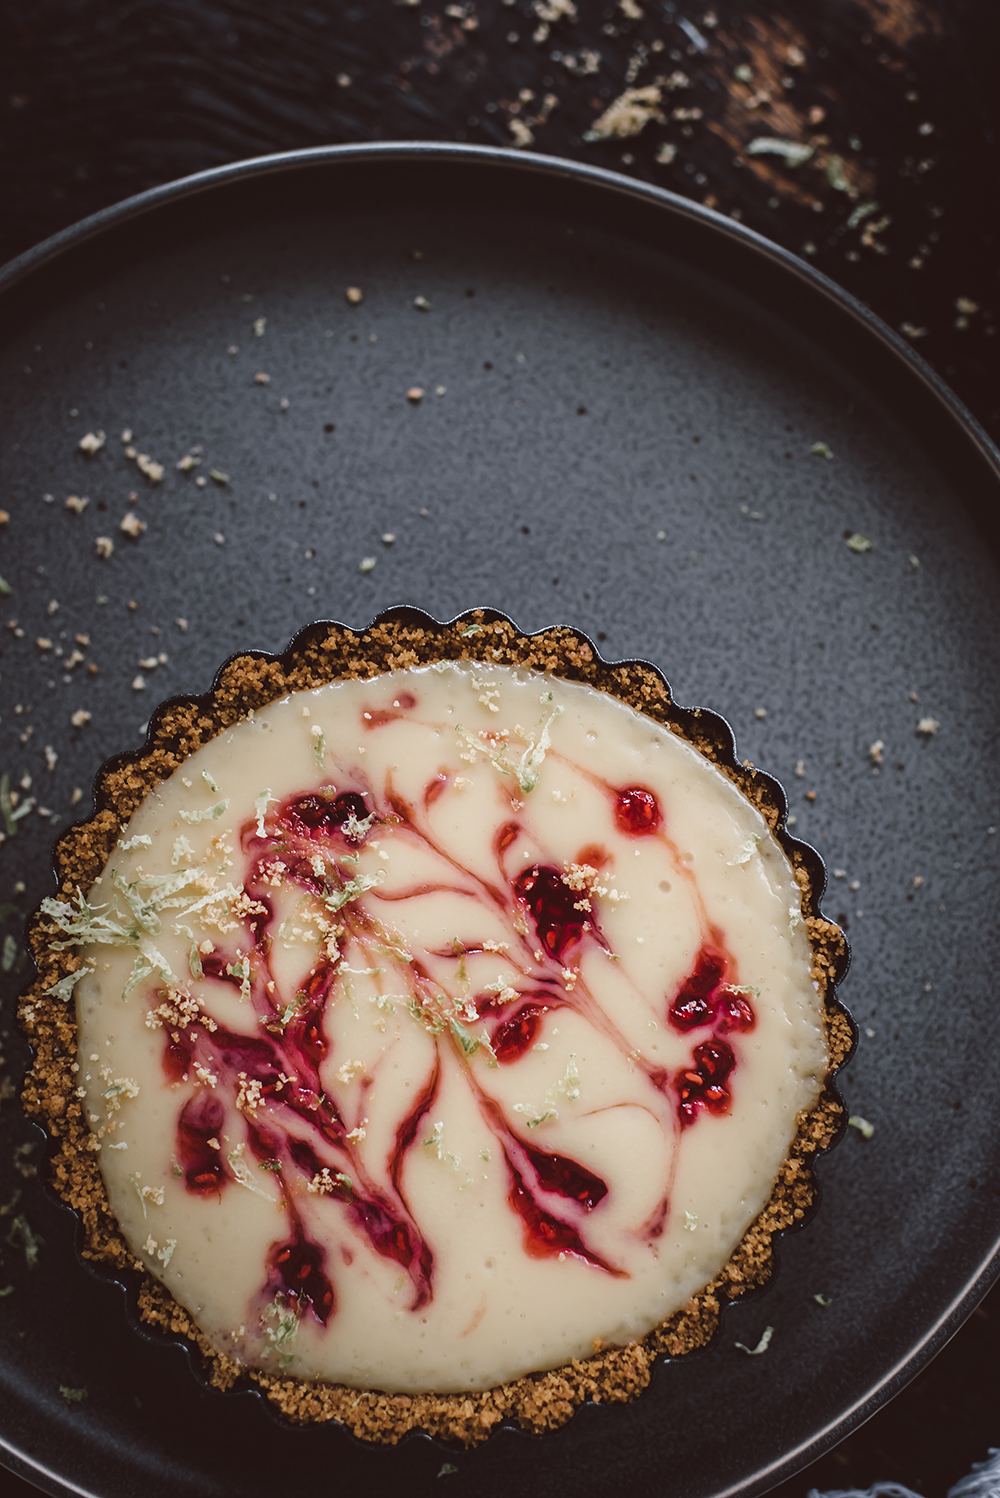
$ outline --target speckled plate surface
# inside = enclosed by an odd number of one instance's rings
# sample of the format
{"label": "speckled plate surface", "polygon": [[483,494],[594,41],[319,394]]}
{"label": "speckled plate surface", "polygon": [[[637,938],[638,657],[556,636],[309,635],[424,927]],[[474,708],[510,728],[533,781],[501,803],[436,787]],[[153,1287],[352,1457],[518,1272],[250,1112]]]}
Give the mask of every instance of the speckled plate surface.
{"label": "speckled plate surface", "polygon": [[[990,1048],[1000,801],[995,781],[1000,655],[996,455],[931,374],[860,308],[790,257],[703,209],[619,178],[558,162],[466,148],[343,147],[222,169],[102,214],[0,273],[0,492],[11,519],[0,535],[0,573],[10,586],[0,665],[0,765],[64,818],[104,757],[139,745],[150,706],[164,696],[205,691],[222,659],[238,648],[277,650],[311,617],[363,625],[384,606],[406,601],[444,619],[480,602],[505,611],[527,632],[560,621],[590,633],[608,659],[643,657],[662,667],[678,699],[721,711],[736,728],[738,750],[785,783],[796,827],[836,871],[824,908],[848,928],[855,960],[841,995],[861,1025],[861,1048],[840,1084],[851,1109],[876,1125],[870,1141],[855,1132],[818,1168],[825,1195],[818,1221],[782,1244],[780,1275],[764,1297],[733,1307],[706,1353],[659,1368],[646,1396],[623,1408],[585,1407],[566,1429],[540,1439],[506,1429],[474,1453],[449,1452],[418,1436],[391,1450],[364,1448],[335,1429],[286,1430],[251,1393],[219,1397],[198,1385],[184,1352],[135,1333],[118,1289],[77,1267],[72,1217],[18,1172],[10,1146],[33,1137],[7,1105],[0,1203],[44,1239],[29,1270],[22,1231],[5,1230],[0,1283],[0,1430],[6,1462],[51,1493],[213,1495],[377,1489],[476,1494],[759,1493],[831,1444],[916,1372],[992,1282],[1000,1223],[999,1097]],[[47,892],[51,823],[33,811],[0,851],[0,901],[20,876],[25,909]],[[165,472],[154,486],[125,453],[122,431]],[[767,1354],[749,1359],[734,1343],[756,1344],[766,1324],[775,1328]],[[78,439],[100,430],[107,442],[87,459]],[[175,464],[196,446],[202,465],[184,474]],[[10,1038],[7,1063],[16,1074],[26,1052]],[[129,512],[147,526],[136,538],[119,529]]]}

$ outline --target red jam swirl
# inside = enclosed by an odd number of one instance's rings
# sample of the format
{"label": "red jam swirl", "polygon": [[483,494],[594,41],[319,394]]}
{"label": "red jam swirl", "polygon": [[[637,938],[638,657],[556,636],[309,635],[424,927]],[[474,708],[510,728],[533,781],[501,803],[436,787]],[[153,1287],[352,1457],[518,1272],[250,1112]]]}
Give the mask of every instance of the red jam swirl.
{"label": "red jam swirl", "polygon": [[699,1108],[705,1108],[714,1114],[728,1113],[732,1098],[726,1083],[735,1066],[735,1057],[731,1047],[726,1041],[716,1039],[700,1043],[694,1048],[691,1066],[680,1069],[674,1081],[678,1099],[678,1115],[683,1127],[695,1122]]}
{"label": "red jam swirl", "polygon": [[749,1032],[755,1027],[756,1015],[746,991],[738,989],[726,981],[732,963],[727,953],[715,944],[705,942],[700,949],[691,972],[682,982],[668,1007],[668,1020],[673,1029],[681,1033],[712,1026],[713,1038],[694,1046],[690,1065],[679,1070],[674,1080],[678,1118],[683,1128],[693,1124],[702,1108],[716,1114],[727,1113],[732,1105],[728,1080],[736,1065],[736,1058],[730,1043],[722,1037],[732,1032]]}
{"label": "red jam swirl", "polygon": [[180,1115],[177,1131],[177,1154],[187,1190],[194,1195],[210,1196],[219,1194],[228,1177],[222,1160],[219,1134],[224,1125],[225,1111],[220,1101],[209,1093],[199,1092],[188,1100]]}
{"label": "red jam swirl", "polygon": [[727,960],[724,953],[706,944],[702,946],[696,958],[694,968],[681,984],[669,1007],[668,1016],[671,1026],[681,1033],[712,1023],[719,1000],[719,990],[726,976]]}
{"label": "red jam swirl", "polygon": [[663,822],[661,809],[657,799],[653,793],[642,787],[635,786],[618,791],[615,800],[615,823],[620,832],[635,836],[648,835],[658,832]]}
{"label": "red jam swirl", "polygon": [[547,1011],[548,1006],[530,1002],[523,1005],[512,1015],[497,1026],[493,1033],[491,1042],[496,1059],[501,1064],[513,1062],[525,1053],[534,1042],[540,1028],[542,1017]]}
{"label": "red jam swirl", "polygon": [[579,908],[582,903],[579,892],[567,886],[557,868],[535,865],[519,873],[512,883],[516,898],[523,903],[535,926],[543,951],[562,962],[570,947],[578,943],[591,924],[586,914]]}
{"label": "red jam swirl", "polygon": [[[236,1167],[227,1168],[221,1133],[242,1134],[257,1167],[272,1173],[286,1227],[269,1249],[261,1294],[325,1325],[338,1304],[327,1251],[308,1231],[297,1201],[321,1200],[342,1213],[379,1256],[397,1263],[410,1281],[410,1309],[426,1306],[434,1294],[434,1256],[410,1210],[405,1189],[406,1161],[424,1143],[446,1056],[463,1067],[507,1168],[509,1204],[522,1224],[526,1251],[534,1257],[570,1255],[613,1277],[626,1273],[586,1242],[586,1221],[610,1195],[606,1181],[566,1154],[540,1148],[493,1100],[456,1040],[456,1026],[428,1027],[434,1038],[434,1065],[396,1131],[385,1175],[375,1180],[358,1150],[358,1135],[324,1087],[319,1068],[335,1062],[325,1015],[336,1001],[338,964],[350,951],[383,940],[371,903],[409,897],[398,893],[347,901],[337,911],[337,943],[330,956],[322,946],[313,967],[292,995],[280,992],[269,965],[274,925],[273,870],[303,894],[327,899],[356,875],[356,853],[375,825],[393,825],[439,854],[410,805],[387,788],[383,809],[369,791],[328,787],[287,798],[261,822],[249,821],[241,833],[247,872],[239,937],[201,958],[204,979],[240,989],[253,1008],[252,1033],[241,1034],[197,1017],[164,1031],[163,1069],[169,1084],[207,1082],[183,1103],[176,1123],[176,1155],[187,1191],[198,1197],[216,1196],[240,1178]],[[502,1066],[513,1065],[535,1045],[548,1010],[567,1005],[593,1021],[596,1007],[585,986],[565,982],[565,963],[591,941],[608,950],[587,897],[552,864],[536,863],[509,878],[502,858],[523,829],[509,820],[493,836],[497,883],[479,879],[479,897],[489,909],[501,904],[513,932],[524,932],[527,961],[542,964],[544,988],[477,998],[473,1006],[491,1027],[491,1056]],[[693,1049],[691,1062],[674,1075],[642,1062],[654,1109],[668,1098],[682,1129],[703,1113],[727,1112],[737,1056],[726,1034],[751,1030],[756,1020],[749,1000],[725,981],[734,964],[715,937],[702,945],[692,969],[668,1004],[668,1021],[675,1031],[711,1030]],[[660,835],[664,819],[657,798],[642,786],[611,789],[616,827],[631,837]],[[412,988],[411,1012],[419,1023],[434,985],[415,954],[403,969]],[[369,714],[366,726],[375,730],[416,704],[404,693],[390,711]],[[448,783],[444,771],[428,784],[421,800],[426,811]],[[647,1225],[650,1240],[661,1232],[669,1197]],[[467,894],[477,877],[452,862]],[[605,849],[594,845],[593,869],[611,859]],[[452,886],[427,883],[409,893]]]}
{"label": "red jam swirl", "polygon": [[268,1256],[268,1287],[272,1298],[277,1297],[287,1304],[294,1304],[300,1315],[307,1307],[321,1324],[325,1325],[334,1308],[335,1298],[332,1284],[325,1272],[326,1253],[319,1246],[305,1238],[299,1225],[296,1221],[294,1235],[286,1241],[273,1245]]}
{"label": "red jam swirl", "polygon": [[527,1187],[516,1167],[508,1155],[507,1162],[511,1180],[508,1202],[524,1222],[526,1250],[531,1257],[543,1257],[570,1253],[616,1277],[623,1277],[624,1272],[587,1247],[574,1227],[545,1209]]}

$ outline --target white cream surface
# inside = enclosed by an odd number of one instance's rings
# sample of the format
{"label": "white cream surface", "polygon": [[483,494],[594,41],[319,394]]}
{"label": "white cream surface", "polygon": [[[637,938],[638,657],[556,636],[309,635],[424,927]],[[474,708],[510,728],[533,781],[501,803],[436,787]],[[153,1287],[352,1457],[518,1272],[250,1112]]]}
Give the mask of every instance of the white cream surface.
{"label": "white cream surface", "polygon": [[[525,671],[448,663],[305,691],[267,707],[202,748],[140,806],[89,899],[88,974],[77,984],[80,1083],[112,1206],[134,1251],[224,1352],[257,1367],[399,1392],[477,1390],[636,1338],[686,1303],[724,1264],[767,1199],[803,1109],[815,1103],[827,1068],[821,1014],[793,871],[760,815],[724,775],[681,739],[600,691]],[[685,1030],[670,1020],[671,1006],[706,952],[721,954],[715,1018]],[[682,1076],[700,1046],[728,1047],[732,1064],[713,1109],[696,1100],[682,1122]],[[550,869],[564,924],[537,923],[523,875]],[[623,790],[656,809],[657,825],[630,830],[618,820]],[[348,793],[363,813],[338,828],[333,801]],[[728,1029],[718,1015],[742,1002],[743,1025]]]}

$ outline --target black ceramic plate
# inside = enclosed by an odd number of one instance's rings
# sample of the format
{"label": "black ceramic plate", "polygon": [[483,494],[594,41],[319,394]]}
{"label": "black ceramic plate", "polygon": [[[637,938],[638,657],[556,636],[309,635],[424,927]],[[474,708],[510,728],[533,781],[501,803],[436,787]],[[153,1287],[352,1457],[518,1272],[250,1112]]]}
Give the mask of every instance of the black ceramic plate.
{"label": "black ceramic plate", "polygon": [[[961,1322],[994,1277],[1000,1221],[1000,1100],[992,1051],[1000,810],[995,772],[1000,662],[996,455],[933,375],[860,307],[787,254],[705,210],[624,179],[551,160],[452,146],[336,148],[221,169],[101,214],[0,273],[3,575],[14,591],[3,603],[24,636],[3,632],[0,768],[34,775],[33,793],[60,812],[108,754],[137,746],[154,700],[207,688],[220,661],[241,646],[277,650],[311,617],[363,625],[381,608],[405,601],[444,619],[480,602],[507,612],[524,631],[563,621],[589,632],[609,659],[643,657],[663,668],[679,700],[715,708],[735,725],[739,751],[784,781],[799,835],[817,846],[834,872],[825,908],[849,930],[855,960],[842,996],[861,1024],[861,1048],[841,1084],[851,1109],[876,1126],[868,1142],[855,1130],[819,1168],[825,1201],[809,1229],[783,1242],[779,1275],[765,1296],[733,1307],[706,1353],[659,1368],[646,1395],[625,1408],[584,1407],[566,1429],[540,1439],[505,1429],[475,1452],[450,1452],[418,1436],[391,1450],[365,1448],[336,1430],[282,1428],[251,1392],[222,1398],[201,1388],[182,1349],[142,1339],[130,1326],[121,1291],[77,1267],[72,1217],[3,1161],[3,1195],[44,1239],[35,1270],[25,1268],[22,1232],[3,1245],[0,1312],[0,1426],[8,1463],[52,1493],[210,1495],[378,1491],[466,1495],[757,1494],[819,1454],[904,1383]],[[32,813],[0,852],[4,896],[19,874],[30,902],[46,892],[49,826]],[[155,487],[124,454],[122,430],[166,471]],[[733,1343],[756,1344],[766,1324],[775,1328],[767,1354],[750,1358]],[[108,440],[91,459],[76,444],[99,429]],[[148,526],[135,540],[118,529],[130,511]],[[174,465],[196,445],[203,464],[185,475]],[[113,557],[97,558],[96,536],[113,538]]]}

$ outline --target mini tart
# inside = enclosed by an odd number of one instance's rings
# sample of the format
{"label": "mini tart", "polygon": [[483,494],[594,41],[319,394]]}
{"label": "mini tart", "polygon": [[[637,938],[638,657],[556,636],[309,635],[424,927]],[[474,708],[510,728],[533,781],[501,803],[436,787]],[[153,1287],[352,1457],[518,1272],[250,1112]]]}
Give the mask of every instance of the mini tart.
{"label": "mini tart", "polygon": [[[843,1126],[843,1108],[828,1080],[850,1054],[854,1038],[852,1023],[835,998],[835,983],[846,965],[846,943],[840,930],[818,913],[823,868],[813,851],[789,838],[784,829],[784,798],[776,783],[747,763],[736,764],[729,728],[712,713],[677,708],[659,672],[643,663],[604,664],[583,637],[564,627],[522,636],[505,617],[479,609],[445,626],[412,609],[398,609],[381,616],[361,635],[334,624],[313,624],[278,658],[249,654],[233,658],[221,670],[213,692],[201,699],[168,701],[153,716],[144,750],[106,764],[97,781],[95,815],[62,836],[56,849],[57,899],[45,902],[30,924],[29,939],[39,974],[21,1001],[20,1020],[36,1056],[22,1095],[27,1112],[45,1126],[53,1142],[52,1183],[59,1195],[81,1215],[84,1258],[140,1278],[138,1309],[144,1321],[186,1339],[200,1350],[210,1384],[224,1390],[251,1379],[288,1420],[299,1424],[337,1420],[358,1437],[392,1444],[413,1428],[469,1446],[482,1441],[502,1422],[516,1422],[535,1433],[563,1425],[582,1401],[621,1402],[635,1397],[648,1384],[657,1356],[678,1357],[707,1343],[715,1332],[723,1303],[767,1281],[773,1269],[775,1235],[800,1224],[814,1203],[816,1189],[808,1166],[812,1155],[830,1146]],[[407,1379],[373,1378],[371,1383],[396,1384],[394,1393],[367,1387],[355,1372],[350,1383],[295,1375],[293,1362],[279,1356],[284,1336],[306,1322],[305,1308],[323,1325],[335,1302],[323,1250],[306,1245],[287,1176],[266,1182],[273,1206],[287,1213],[286,1241],[270,1251],[269,1295],[278,1286],[270,1311],[277,1316],[274,1333],[264,1330],[264,1353],[244,1345],[233,1332],[237,1355],[220,1350],[220,1336],[209,1337],[164,1284],[170,1253],[159,1270],[164,1254],[151,1231],[145,1245],[139,1244],[134,1223],[127,1239],[122,1225],[136,1210],[115,1213],[99,1162],[106,1125],[93,1133],[87,1115],[95,1094],[81,1085],[77,1006],[68,1001],[82,969],[94,966],[93,956],[66,942],[66,911],[87,891],[94,906],[103,902],[110,891],[96,888],[112,859],[123,857],[121,835],[148,796],[184,766],[189,757],[239,723],[296,693],[310,693],[333,682],[368,682],[391,673],[456,662],[462,681],[467,667],[480,669],[483,711],[490,710],[501,668],[514,668],[522,683],[538,684],[529,671],[584,684],[614,698],[685,742],[736,786],[755,816],[763,819],[765,843],[784,852],[782,864],[796,898],[793,924],[802,926],[804,959],[817,1000],[816,1034],[823,1033],[812,1104],[796,1114],[790,1147],[773,1180],[769,1197],[722,1266],[674,1312],[639,1336],[617,1330],[615,1346],[595,1334],[589,1347],[555,1367],[544,1353],[546,1371],[525,1371],[487,1388],[466,1384],[452,1371],[441,1377],[455,1392],[408,1392]],[[608,895],[609,878],[600,884],[601,849],[587,849],[562,860],[563,875],[534,861],[527,845],[519,855],[513,821],[493,841],[503,874],[515,892],[513,932],[523,931],[525,944],[540,943],[532,993],[505,986],[508,969],[492,985],[474,976],[452,1011],[409,1006],[417,1021],[433,1037],[456,1038],[459,1067],[493,1067],[491,1076],[480,1069],[475,1083],[481,1112],[490,1124],[507,1168],[508,1196],[531,1256],[550,1264],[557,1251],[604,1280],[631,1275],[618,1267],[614,1241],[602,1251],[581,1211],[593,1208],[608,1191],[599,1173],[574,1164],[564,1136],[544,1146],[546,1124],[560,1116],[555,1101],[569,1117],[587,1081],[584,1055],[581,1082],[574,1052],[562,1078],[547,1093],[541,1110],[514,1103],[513,1113],[535,1113],[533,1118],[513,1120],[509,1098],[498,1102],[490,1092],[517,1070],[500,1064],[515,1061],[523,1077],[549,1062],[528,1054],[529,1049],[547,1052],[559,1030],[539,1028],[562,1012],[572,1022],[572,1005],[558,996],[559,970],[570,993],[577,978],[586,987],[583,959],[574,955],[588,937],[593,963],[620,962],[603,934],[597,911],[607,909],[606,923],[616,942],[645,940],[623,935],[629,925],[596,898]],[[667,989],[663,1030],[690,1056],[684,1069],[666,1057],[661,1067],[644,1055],[637,1063],[669,1102],[673,1130],[683,1140],[685,1129],[711,1111],[720,1116],[732,1110],[727,1080],[756,1022],[750,988],[736,980],[743,976],[716,929],[702,922],[713,938],[696,943],[687,960],[688,976]],[[150,1010],[152,1028],[178,1026],[173,1048],[178,1053],[176,1086],[187,1085],[195,1066],[204,1085],[190,1106],[213,1112],[207,1124],[185,1107],[177,1137],[194,1141],[192,1156],[174,1160],[174,1175],[183,1176],[189,1191],[221,1195],[223,1187],[249,1184],[248,1161],[271,1166],[260,1143],[253,1084],[243,1071],[237,1121],[245,1125],[252,1152],[245,1157],[243,1140],[234,1148],[215,1120],[223,1115],[215,1099],[211,1043],[214,1020],[198,1031],[208,1047],[197,1054],[179,1044],[185,1017],[174,1013],[170,988],[158,996],[168,1001],[158,1019]],[[281,801],[273,813],[258,796],[253,816],[243,824],[243,845],[252,847],[265,872],[275,866],[260,862],[268,847],[294,848],[294,833],[315,856],[315,845],[308,841],[334,804],[333,773],[326,802],[312,795]],[[454,1189],[445,1177],[435,1178],[436,1161],[459,1166],[442,1121],[436,1121],[438,1099],[428,1096],[397,1135],[416,1156],[407,1183],[415,1177],[430,1181],[431,1196]],[[645,834],[662,833],[657,802],[640,784],[619,788],[613,814],[624,838],[634,840],[636,858],[652,843]],[[317,1168],[309,1186],[327,1209],[366,1200],[365,1167],[361,1154],[355,1154],[357,1180],[321,1168],[328,1157],[309,1156]],[[392,858],[374,840],[371,851],[363,847],[367,831],[363,814],[378,802],[377,793],[364,800],[354,791],[329,835],[348,839],[343,848],[361,869],[361,856]],[[510,779],[518,759],[487,728],[457,729],[466,736],[466,751],[458,756],[473,765],[483,757]],[[237,989],[230,1002],[250,1001],[250,961],[227,952],[228,961],[215,976]],[[409,1252],[410,1290],[419,1309],[418,1262],[426,1270],[430,1262],[427,1250]],[[729,857],[717,856],[727,868],[747,864],[761,838],[755,834]],[[296,1292],[292,1279],[274,1280],[294,1244],[302,1290]],[[534,777],[542,758],[532,753],[543,737],[518,731],[528,742],[522,762]],[[665,1214],[680,1215],[664,1204],[643,1245],[657,1254]],[[147,1197],[162,1203],[163,1189],[141,1185],[127,1174],[146,1217]],[[515,818],[537,780],[510,784]],[[467,959],[470,973],[485,953],[471,944],[460,956],[464,985]],[[363,1061],[350,1061],[340,1075],[345,1088],[354,1083]],[[303,1089],[309,1079],[286,1077],[283,1070],[277,1089]],[[401,815],[381,813],[386,823],[406,823],[403,799],[392,802]],[[112,1078],[103,1096],[136,1086],[126,1078]],[[540,905],[548,878],[553,884],[556,907]],[[561,1191],[575,1211],[548,1211]],[[366,1130],[356,1127],[346,1136],[358,1152]],[[400,1187],[407,1233],[416,1219]],[[181,813],[192,826],[210,816],[210,812]],[[86,1026],[88,976],[84,976],[80,1002]],[[396,701],[386,719],[403,715],[410,703]],[[282,1025],[300,1023],[286,1011],[273,1033],[283,1035]],[[346,1103],[341,1099],[337,1128],[347,1130]],[[192,977],[203,973],[192,942]],[[508,875],[502,859],[524,858]],[[328,1106],[316,1072],[313,1078],[322,1107]],[[683,1213],[692,1232],[698,1227],[697,1213]],[[299,1165],[307,1152],[301,1137],[295,1146]],[[317,766],[322,767],[321,733],[315,742]],[[243,917],[253,919],[248,886]],[[674,867],[683,873],[680,854],[673,850]],[[630,1063],[641,1056],[638,1044],[627,1056]],[[499,959],[503,942],[486,948]],[[344,1264],[350,1265],[354,1254],[341,1249]],[[294,1325],[280,1314],[291,1306]],[[370,890],[377,884],[374,876],[361,883]],[[485,1168],[482,1181],[503,1166]],[[477,1185],[469,1196],[490,1193]],[[272,1021],[248,1011],[266,1027]],[[333,942],[346,940],[340,926]],[[302,974],[292,978],[293,989],[302,982]],[[627,1328],[627,1319],[608,1324]],[[265,1196],[258,1180],[255,1197]],[[335,777],[344,786],[342,766]],[[546,792],[559,801],[560,790]],[[360,1215],[370,1222],[368,1206]]]}

